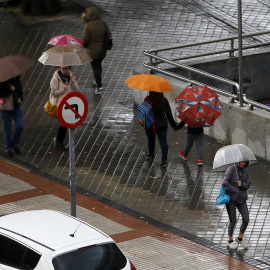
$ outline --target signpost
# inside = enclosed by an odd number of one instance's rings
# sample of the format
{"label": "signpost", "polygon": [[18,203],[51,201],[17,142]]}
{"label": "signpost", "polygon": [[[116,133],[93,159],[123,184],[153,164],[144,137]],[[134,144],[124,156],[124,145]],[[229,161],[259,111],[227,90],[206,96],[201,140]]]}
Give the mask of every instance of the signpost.
{"label": "signpost", "polygon": [[69,129],[69,147],[70,169],[70,174],[69,172],[70,180],[70,186],[71,198],[70,196],[71,204],[71,215],[76,217],[76,185],[75,162],[75,155],[74,132],[74,128],[75,128],[82,124],[86,117],[88,112],[88,104],[87,100],[84,95],[79,92],[69,92],[62,98],[57,108],[57,114],[58,120],[61,125]]}

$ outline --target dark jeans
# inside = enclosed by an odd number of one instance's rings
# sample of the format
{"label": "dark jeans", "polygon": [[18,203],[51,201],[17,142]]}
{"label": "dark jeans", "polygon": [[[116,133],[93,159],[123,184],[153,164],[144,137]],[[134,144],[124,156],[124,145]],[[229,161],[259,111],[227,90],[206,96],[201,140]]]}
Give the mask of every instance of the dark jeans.
{"label": "dark jeans", "polygon": [[102,60],[105,58],[97,58],[99,59],[95,59],[91,61],[91,64],[93,72],[94,77],[98,88],[102,87],[102,77],[101,79],[102,71]]}
{"label": "dark jeans", "polygon": [[[11,151],[13,147],[14,148],[18,146],[23,129],[23,118],[21,108],[22,107],[18,106],[12,111],[1,111],[1,115],[4,123],[4,127],[5,147],[5,151]],[[15,131],[12,137],[12,119],[14,120],[15,126]]]}
{"label": "dark jeans", "polygon": [[229,236],[233,236],[233,233],[236,222],[236,207],[242,217],[242,223],[240,228],[240,232],[244,234],[249,222],[249,214],[246,201],[242,203],[238,203],[231,201],[227,204],[226,203],[226,208],[229,216],[230,224],[229,222],[228,234]]}
{"label": "dark jeans", "polygon": [[57,132],[56,141],[57,143],[62,144],[64,143],[64,140],[66,136],[67,130],[67,128],[66,128],[61,125],[60,125]]}
{"label": "dark jeans", "polygon": [[168,146],[166,138],[167,138],[167,127],[162,127],[164,128],[156,128],[156,134],[153,129],[154,128],[146,129],[145,130],[146,134],[148,138],[148,149],[150,154],[154,154],[155,144],[155,135],[157,134],[161,149],[162,153],[162,158],[166,158],[167,159],[168,150]]}
{"label": "dark jeans", "polygon": [[198,160],[202,160],[203,158],[203,139],[204,135],[203,133],[197,134],[189,134],[188,132],[187,137],[187,143],[184,151],[184,155],[187,157],[192,147],[194,142],[195,142],[196,146],[196,148]]}

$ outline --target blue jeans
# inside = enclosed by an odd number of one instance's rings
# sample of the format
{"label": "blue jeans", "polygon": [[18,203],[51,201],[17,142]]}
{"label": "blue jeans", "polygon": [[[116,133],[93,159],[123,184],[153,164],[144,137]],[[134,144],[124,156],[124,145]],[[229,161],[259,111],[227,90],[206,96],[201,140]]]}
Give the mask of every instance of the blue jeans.
{"label": "blue jeans", "polygon": [[157,134],[161,149],[162,153],[162,158],[168,159],[167,158],[168,153],[167,134],[167,127],[164,127],[160,128],[156,128],[156,134],[153,129],[154,128],[145,129],[146,134],[148,138],[148,149],[150,154],[154,154],[155,144],[155,135]]}
{"label": "blue jeans", "polygon": [[[23,118],[21,108],[22,107],[18,106],[12,111],[1,111],[1,115],[4,123],[4,127],[5,147],[5,151],[11,151],[13,147],[14,148],[18,147],[18,146],[23,129]],[[12,119],[14,120],[15,124],[15,131],[12,137]]]}

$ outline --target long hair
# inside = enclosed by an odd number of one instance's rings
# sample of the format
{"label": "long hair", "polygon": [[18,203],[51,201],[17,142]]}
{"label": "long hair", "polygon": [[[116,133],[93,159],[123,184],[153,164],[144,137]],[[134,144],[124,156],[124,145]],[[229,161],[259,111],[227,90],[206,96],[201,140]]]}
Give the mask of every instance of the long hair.
{"label": "long hair", "polygon": [[150,91],[149,94],[148,99],[148,103],[152,103],[151,107],[155,115],[160,116],[162,116],[164,114],[166,107],[166,100],[163,94],[163,93],[156,92]]}

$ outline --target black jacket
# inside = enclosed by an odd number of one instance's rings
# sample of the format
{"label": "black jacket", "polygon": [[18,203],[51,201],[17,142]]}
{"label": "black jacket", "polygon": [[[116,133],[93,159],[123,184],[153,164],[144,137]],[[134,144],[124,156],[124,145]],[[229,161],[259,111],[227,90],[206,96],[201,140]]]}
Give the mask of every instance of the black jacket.
{"label": "black jacket", "polygon": [[[204,131],[203,127],[200,127],[192,128],[188,126],[188,134],[200,134],[204,132]],[[178,130],[182,128],[186,123],[183,121],[181,121],[177,126],[175,129],[176,130]]]}
{"label": "black jacket", "polygon": [[0,98],[4,98],[10,95],[12,91],[11,92],[10,87],[8,81],[4,81],[6,82],[0,82]]}
{"label": "black jacket", "polygon": [[[239,166],[235,165],[231,165],[227,169],[223,178],[223,182],[222,186],[227,190],[231,200],[232,201],[237,203],[241,203],[247,200],[248,196],[247,191],[250,187],[250,183],[248,178],[248,174],[245,167],[242,170]],[[242,183],[242,186],[238,186],[236,181],[239,179]],[[237,177],[238,174],[238,179]]]}
{"label": "black jacket", "polygon": [[[23,98],[23,93],[20,78],[18,75],[16,78],[9,79],[8,81],[2,82],[0,84],[0,98],[3,98],[8,96],[11,94],[13,94],[14,107],[16,107],[20,106],[20,103],[16,102],[17,99],[20,98],[22,102]],[[11,91],[10,88],[11,84],[15,86],[15,91]]]}
{"label": "black jacket", "polygon": [[[165,110],[162,114],[158,116],[159,115],[154,114],[155,128],[159,128],[168,127],[168,120],[172,128],[175,128],[176,126],[176,124],[173,117],[169,103],[167,99],[165,97],[166,107],[165,105]],[[147,96],[144,101],[147,102]]]}
{"label": "black jacket", "polygon": [[20,98],[22,102],[23,98],[23,94],[20,78],[18,75],[16,78],[11,78],[13,79],[8,80],[8,82],[10,85],[14,85],[15,87],[15,91],[11,92],[13,93],[14,107],[19,107],[20,105],[21,104],[15,101],[19,98]]}

